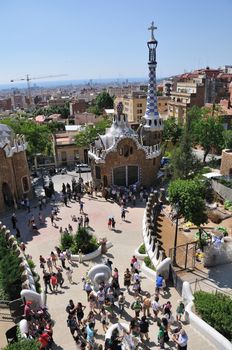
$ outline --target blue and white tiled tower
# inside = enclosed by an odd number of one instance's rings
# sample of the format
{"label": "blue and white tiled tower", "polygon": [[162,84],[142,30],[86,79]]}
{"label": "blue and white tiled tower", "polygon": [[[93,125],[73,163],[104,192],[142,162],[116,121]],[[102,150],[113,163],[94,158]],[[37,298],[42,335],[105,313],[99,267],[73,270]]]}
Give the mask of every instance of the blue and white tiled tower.
{"label": "blue and white tiled tower", "polygon": [[151,37],[147,44],[149,51],[149,59],[148,63],[149,71],[149,79],[147,97],[147,101],[146,112],[142,120],[142,124],[140,128],[140,139],[142,144],[147,146],[151,146],[161,142],[163,126],[163,122],[160,116],[158,111],[158,107],[156,89],[156,68],[157,64],[156,57],[156,50],[158,42],[154,36],[154,30],[158,28],[154,26],[154,21],[148,29],[151,31]]}

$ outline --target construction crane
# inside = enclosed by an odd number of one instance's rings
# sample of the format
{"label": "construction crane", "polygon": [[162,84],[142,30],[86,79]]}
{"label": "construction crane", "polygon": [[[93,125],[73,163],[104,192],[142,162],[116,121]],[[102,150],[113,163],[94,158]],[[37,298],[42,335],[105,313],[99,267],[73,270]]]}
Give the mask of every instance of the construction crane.
{"label": "construction crane", "polygon": [[32,102],[31,90],[30,81],[33,80],[42,79],[51,78],[67,76],[67,74],[52,75],[44,76],[34,77],[30,77],[28,73],[24,78],[16,79],[11,79],[10,82],[22,81],[26,81],[27,83],[28,92],[29,106],[31,106]]}

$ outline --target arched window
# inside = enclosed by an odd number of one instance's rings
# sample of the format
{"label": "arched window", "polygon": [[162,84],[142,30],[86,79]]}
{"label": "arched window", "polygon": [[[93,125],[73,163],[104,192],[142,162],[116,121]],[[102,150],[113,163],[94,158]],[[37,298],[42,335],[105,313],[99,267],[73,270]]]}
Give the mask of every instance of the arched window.
{"label": "arched window", "polygon": [[124,148],[124,157],[128,157],[130,152],[130,149],[128,145],[125,145]]}
{"label": "arched window", "polygon": [[154,120],[155,126],[157,126],[157,120],[156,119]]}
{"label": "arched window", "polygon": [[133,147],[130,147],[130,153],[132,156],[133,152]]}
{"label": "arched window", "polygon": [[153,121],[149,120],[149,126],[151,126],[151,122]]}

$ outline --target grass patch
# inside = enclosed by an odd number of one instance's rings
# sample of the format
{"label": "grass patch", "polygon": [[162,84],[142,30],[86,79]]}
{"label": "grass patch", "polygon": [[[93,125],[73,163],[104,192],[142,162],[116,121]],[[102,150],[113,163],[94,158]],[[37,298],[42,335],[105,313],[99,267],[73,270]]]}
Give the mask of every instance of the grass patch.
{"label": "grass patch", "polygon": [[147,267],[155,271],[156,271],[156,269],[151,260],[148,256],[144,258],[144,262]]}
{"label": "grass patch", "polygon": [[145,244],[143,243],[139,248],[138,252],[141,254],[146,254]]}

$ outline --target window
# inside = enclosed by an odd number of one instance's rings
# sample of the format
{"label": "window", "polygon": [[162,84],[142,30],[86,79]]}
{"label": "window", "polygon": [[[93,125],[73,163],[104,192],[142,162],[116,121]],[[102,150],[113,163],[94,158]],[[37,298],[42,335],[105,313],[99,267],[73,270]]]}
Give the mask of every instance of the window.
{"label": "window", "polygon": [[99,166],[95,166],[95,169],[96,179],[100,180],[101,178],[101,168]]}
{"label": "window", "polygon": [[29,192],[29,183],[27,175],[26,177],[25,175],[22,179],[23,192],[25,192],[23,193]]}
{"label": "window", "polygon": [[132,156],[133,152],[133,147],[130,147],[130,153]]}
{"label": "window", "polygon": [[124,157],[128,157],[129,156],[129,152],[130,152],[129,146],[125,145],[124,148],[124,153],[123,151]]}

